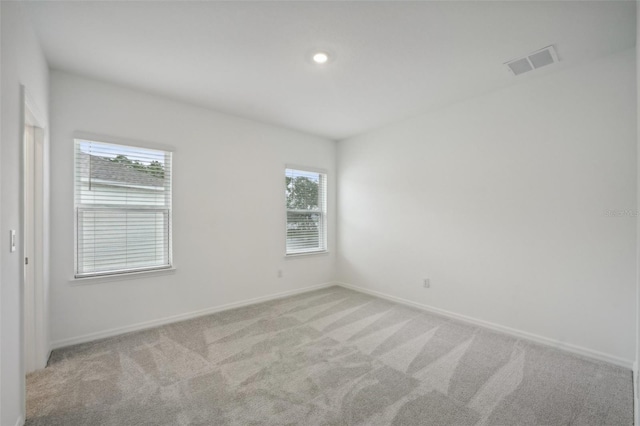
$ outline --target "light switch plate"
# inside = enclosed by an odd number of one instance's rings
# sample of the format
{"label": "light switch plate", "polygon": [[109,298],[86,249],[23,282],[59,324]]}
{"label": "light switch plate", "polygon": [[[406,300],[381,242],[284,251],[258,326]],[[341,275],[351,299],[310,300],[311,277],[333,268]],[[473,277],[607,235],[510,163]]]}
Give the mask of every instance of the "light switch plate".
{"label": "light switch plate", "polygon": [[16,251],[16,231],[14,230],[10,230],[10,252],[12,252],[12,253]]}

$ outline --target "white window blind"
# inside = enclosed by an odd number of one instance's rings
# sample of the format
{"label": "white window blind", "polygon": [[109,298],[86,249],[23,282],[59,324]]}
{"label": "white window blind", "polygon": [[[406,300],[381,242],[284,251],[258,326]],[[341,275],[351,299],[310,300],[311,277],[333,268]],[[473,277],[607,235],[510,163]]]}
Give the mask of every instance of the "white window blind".
{"label": "white window blind", "polygon": [[167,268],[171,266],[171,152],[85,140],[75,139],[75,146],[76,274],[77,278]]}
{"label": "white window blind", "polygon": [[286,236],[286,254],[291,255],[326,251],[327,247],[326,202],[327,197],[326,186],[327,177],[325,173],[288,168],[285,171],[285,188],[287,215]]}

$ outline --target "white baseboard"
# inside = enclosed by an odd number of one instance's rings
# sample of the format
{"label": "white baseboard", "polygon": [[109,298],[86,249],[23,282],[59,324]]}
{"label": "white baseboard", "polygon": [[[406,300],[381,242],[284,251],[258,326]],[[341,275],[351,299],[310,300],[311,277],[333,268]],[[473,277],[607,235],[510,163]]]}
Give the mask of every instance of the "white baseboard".
{"label": "white baseboard", "polygon": [[336,282],[335,284],[352,290],[368,294],[399,303],[410,306],[475,325],[501,332],[519,338],[524,339],[548,346],[590,358],[627,368],[632,369],[634,364],[633,361],[568,343],[561,342],[553,339],[486,321],[448,311],[387,294],[342,282]]}
{"label": "white baseboard", "polygon": [[[336,285],[346,288],[403,304],[482,327],[490,329],[576,354],[631,369],[637,374],[633,361],[611,355],[572,344],[562,342],[542,336],[459,314],[387,294],[342,282],[330,282],[321,284],[232,303],[177,315],[87,334],[80,336],[54,341],[51,346],[52,350],[77,344],[84,343],[168,324],[182,321],[254,304],[282,298]],[[638,381],[634,379],[634,386]]]}
{"label": "white baseboard", "polygon": [[336,285],[333,281],[326,283],[278,293],[213,307],[200,310],[130,325],[87,334],[75,337],[58,340],[53,342],[50,348],[53,350],[82,343],[94,341],[127,333],[156,327],[212,314],[263,302],[274,300],[294,295],[308,292]]}
{"label": "white baseboard", "polygon": [[20,415],[16,421],[15,426],[23,426],[25,423],[25,421],[23,417],[21,416]]}

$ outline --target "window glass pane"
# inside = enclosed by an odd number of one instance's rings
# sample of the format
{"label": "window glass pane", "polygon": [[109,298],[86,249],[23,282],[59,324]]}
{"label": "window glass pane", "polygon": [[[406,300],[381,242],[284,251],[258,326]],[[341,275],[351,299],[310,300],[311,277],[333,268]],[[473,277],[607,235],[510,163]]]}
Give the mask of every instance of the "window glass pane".
{"label": "window glass pane", "polygon": [[286,187],[287,203],[287,209],[314,210],[320,210],[319,195],[320,175],[317,173],[302,173],[291,173],[286,177],[287,183]]}
{"label": "window glass pane", "polygon": [[76,204],[115,205],[137,205],[160,206],[167,204],[167,195],[170,190],[170,154],[160,151],[86,141],[76,141]]}

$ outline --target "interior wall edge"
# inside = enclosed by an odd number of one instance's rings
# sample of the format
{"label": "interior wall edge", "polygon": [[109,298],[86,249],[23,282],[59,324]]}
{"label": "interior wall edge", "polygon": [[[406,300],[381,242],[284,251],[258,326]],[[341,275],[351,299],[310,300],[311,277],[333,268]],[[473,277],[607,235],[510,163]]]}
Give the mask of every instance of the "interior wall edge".
{"label": "interior wall edge", "polygon": [[[635,335],[636,339],[636,351],[633,372],[633,388],[634,396],[633,400],[634,406],[634,425],[640,425],[640,404],[639,391],[638,387],[640,378],[638,371],[638,365],[640,362],[640,216],[637,216],[636,227],[636,331]],[[636,156],[640,165],[640,95],[639,91],[640,85],[640,57],[639,53],[640,43],[640,28],[637,26],[640,21],[640,1],[636,1],[636,42],[635,51],[636,59],[635,63],[636,67],[636,137],[637,141],[636,148]],[[636,207],[640,212],[640,174],[636,167],[637,195],[637,203]]]}

